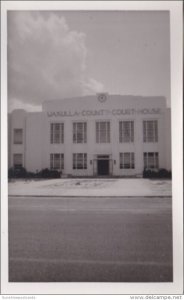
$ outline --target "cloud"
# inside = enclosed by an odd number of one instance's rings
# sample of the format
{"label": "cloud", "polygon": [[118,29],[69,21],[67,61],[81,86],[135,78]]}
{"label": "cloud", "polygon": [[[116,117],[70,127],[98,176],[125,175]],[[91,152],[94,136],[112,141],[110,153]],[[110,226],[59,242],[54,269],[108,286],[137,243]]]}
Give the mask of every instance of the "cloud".
{"label": "cloud", "polygon": [[11,98],[11,103],[10,103],[8,111],[11,112],[16,109],[23,109],[30,112],[41,111],[42,111],[42,109],[41,105],[35,105],[35,103],[33,104],[27,103],[15,98]]}
{"label": "cloud", "polygon": [[15,103],[30,104],[32,106],[41,104],[44,100],[61,99],[65,97],[73,97],[87,94],[88,93],[92,94],[103,90],[103,84],[92,78],[86,77],[87,51],[85,40],[85,34],[81,32],[70,30],[65,18],[54,13],[48,13],[36,11],[31,12],[25,11],[8,12],[8,96],[10,107],[14,107]]}
{"label": "cloud", "polygon": [[102,83],[92,78],[90,78],[84,82],[83,83],[84,94],[87,94],[91,92],[91,91],[100,92],[104,91],[104,87]]}

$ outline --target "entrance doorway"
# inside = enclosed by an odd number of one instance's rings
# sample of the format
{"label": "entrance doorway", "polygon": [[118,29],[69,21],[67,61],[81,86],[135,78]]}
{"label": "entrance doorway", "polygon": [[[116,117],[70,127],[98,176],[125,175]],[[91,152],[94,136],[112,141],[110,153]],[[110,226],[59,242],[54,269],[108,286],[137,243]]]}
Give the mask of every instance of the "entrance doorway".
{"label": "entrance doorway", "polygon": [[98,156],[97,161],[97,174],[100,176],[108,176],[109,174],[109,156],[105,155],[103,156],[99,155],[101,156]]}

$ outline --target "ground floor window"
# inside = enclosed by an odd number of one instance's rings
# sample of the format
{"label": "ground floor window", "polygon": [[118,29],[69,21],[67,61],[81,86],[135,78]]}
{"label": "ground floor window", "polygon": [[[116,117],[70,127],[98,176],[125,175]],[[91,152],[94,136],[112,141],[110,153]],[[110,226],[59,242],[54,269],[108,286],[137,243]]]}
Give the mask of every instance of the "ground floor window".
{"label": "ground floor window", "polygon": [[16,153],[18,154],[14,154],[13,158],[13,162],[14,168],[21,168],[23,165],[23,156],[24,155],[20,154]]}
{"label": "ground floor window", "polygon": [[123,152],[125,153],[120,153],[120,169],[134,169],[135,167],[134,157],[134,153],[132,152]]}
{"label": "ground floor window", "polygon": [[159,156],[158,152],[144,152],[144,168],[147,169],[158,169],[159,167]]}
{"label": "ground floor window", "polygon": [[74,153],[73,156],[73,169],[87,169],[87,154],[85,153]]}
{"label": "ground floor window", "polygon": [[51,153],[50,156],[50,169],[60,170],[64,169],[64,154],[62,153]]}

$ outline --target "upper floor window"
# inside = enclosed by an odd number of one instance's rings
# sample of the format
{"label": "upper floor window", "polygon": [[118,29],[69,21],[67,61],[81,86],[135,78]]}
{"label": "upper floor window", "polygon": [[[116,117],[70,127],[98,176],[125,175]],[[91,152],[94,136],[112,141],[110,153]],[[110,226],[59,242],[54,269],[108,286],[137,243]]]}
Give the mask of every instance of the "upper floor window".
{"label": "upper floor window", "polygon": [[120,153],[120,169],[134,169],[135,167],[134,157],[134,153],[132,152],[123,152],[125,153]]}
{"label": "upper floor window", "polygon": [[146,120],[148,121],[143,121],[143,141],[146,142],[158,142],[158,121],[156,120]]}
{"label": "upper floor window", "polygon": [[108,121],[99,121],[101,122],[96,122],[96,142],[99,143],[110,143],[110,122]]}
{"label": "upper floor window", "polygon": [[73,156],[73,169],[87,169],[87,154],[85,153],[74,153]]}
{"label": "upper floor window", "polygon": [[13,162],[14,168],[21,168],[23,165],[23,155],[19,153],[17,153],[13,155]]}
{"label": "upper floor window", "polygon": [[121,143],[134,142],[134,122],[132,121],[120,121],[119,124],[119,142]]}
{"label": "upper floor window", "polygon": [[159,156],[158,152],[144,152],[144,168],[147,169],[158,169],[159,167]]}
{"label": "upper floor window", "polygon": [[23,129],[14,129],[14,144],[22,144],[23,142]]}
{"label": "upper floor window", "polygon": [[51,123],[50,126],[50,143],[53,144],[57,144],[64,143],[64,123]]}
{"label": "upper floor window", "polygon": [[64,154],[62,153],[51,153],[50,156],[50,169],[54,169],[59,170],[64,169]]}
{"label": "upper floor window", "polygon": [[77,122],[73,123],[73,142],[76,143],[86,143],[87,141],[87,123],[85,122]]}

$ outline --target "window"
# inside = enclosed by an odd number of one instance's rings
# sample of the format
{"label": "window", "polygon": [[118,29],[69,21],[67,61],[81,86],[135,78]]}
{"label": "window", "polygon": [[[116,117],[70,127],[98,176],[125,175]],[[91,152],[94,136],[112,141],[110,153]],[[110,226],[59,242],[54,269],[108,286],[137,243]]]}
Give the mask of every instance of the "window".
{"label": "window", "polygon": [[73,156],[73,169],[87,169],[87,154],[85,153],[74,153]]}
{"label": "window", "polygon": [[53,144],[57,144],[64,143],[64,124],[62,123],[51,123],[50,126],[50,143]]}
{"label": "window", "polygon": [[14,129],[14,144],[22,144],[23,142],[23,129]]}
{"label": "window", "polygon": [[158,124],[157,120],[150,120],[148,121],[143,121],[143,141],[146,142],[158,142]]}
{"label": "window", "polygon": [[132,152],[123,152],[125,153],[120,153],[120,169],[133,169],[135,168],[134,159],[134,153]]}
{"label": "window", "polygon": [[96,142],[99,143],[110,143],[110,122],[108,121],[109,122],[103,121],[105,122],[96,122]]}
{"label": "window", "polygon": [[23,155],[21,154],[14,154],[13,158],[13,162],[14,168],[21,168],[23,165]]}
{"label": "window", "polygon": [[119,142],[122,143],[130,142],[134,142],[134,122],[132,121],[120,121],[119,124]]}
{"label": "window", "polygon": [[60,153],[51,153],[50,156],[50,169],[54,169],[59,170],[64,169],[64,154]]}
{"label": "window", "polygon": [[159,167],[159,157],[158,152],[145,152],[144,155],[144,168],[147,169],[158,169]]}
{"label": "window", "polygon": [[77,123],[73,123],[73,142],[76,143],[86,143],[87,141],[87,123],[85,122],[75,122]]}

